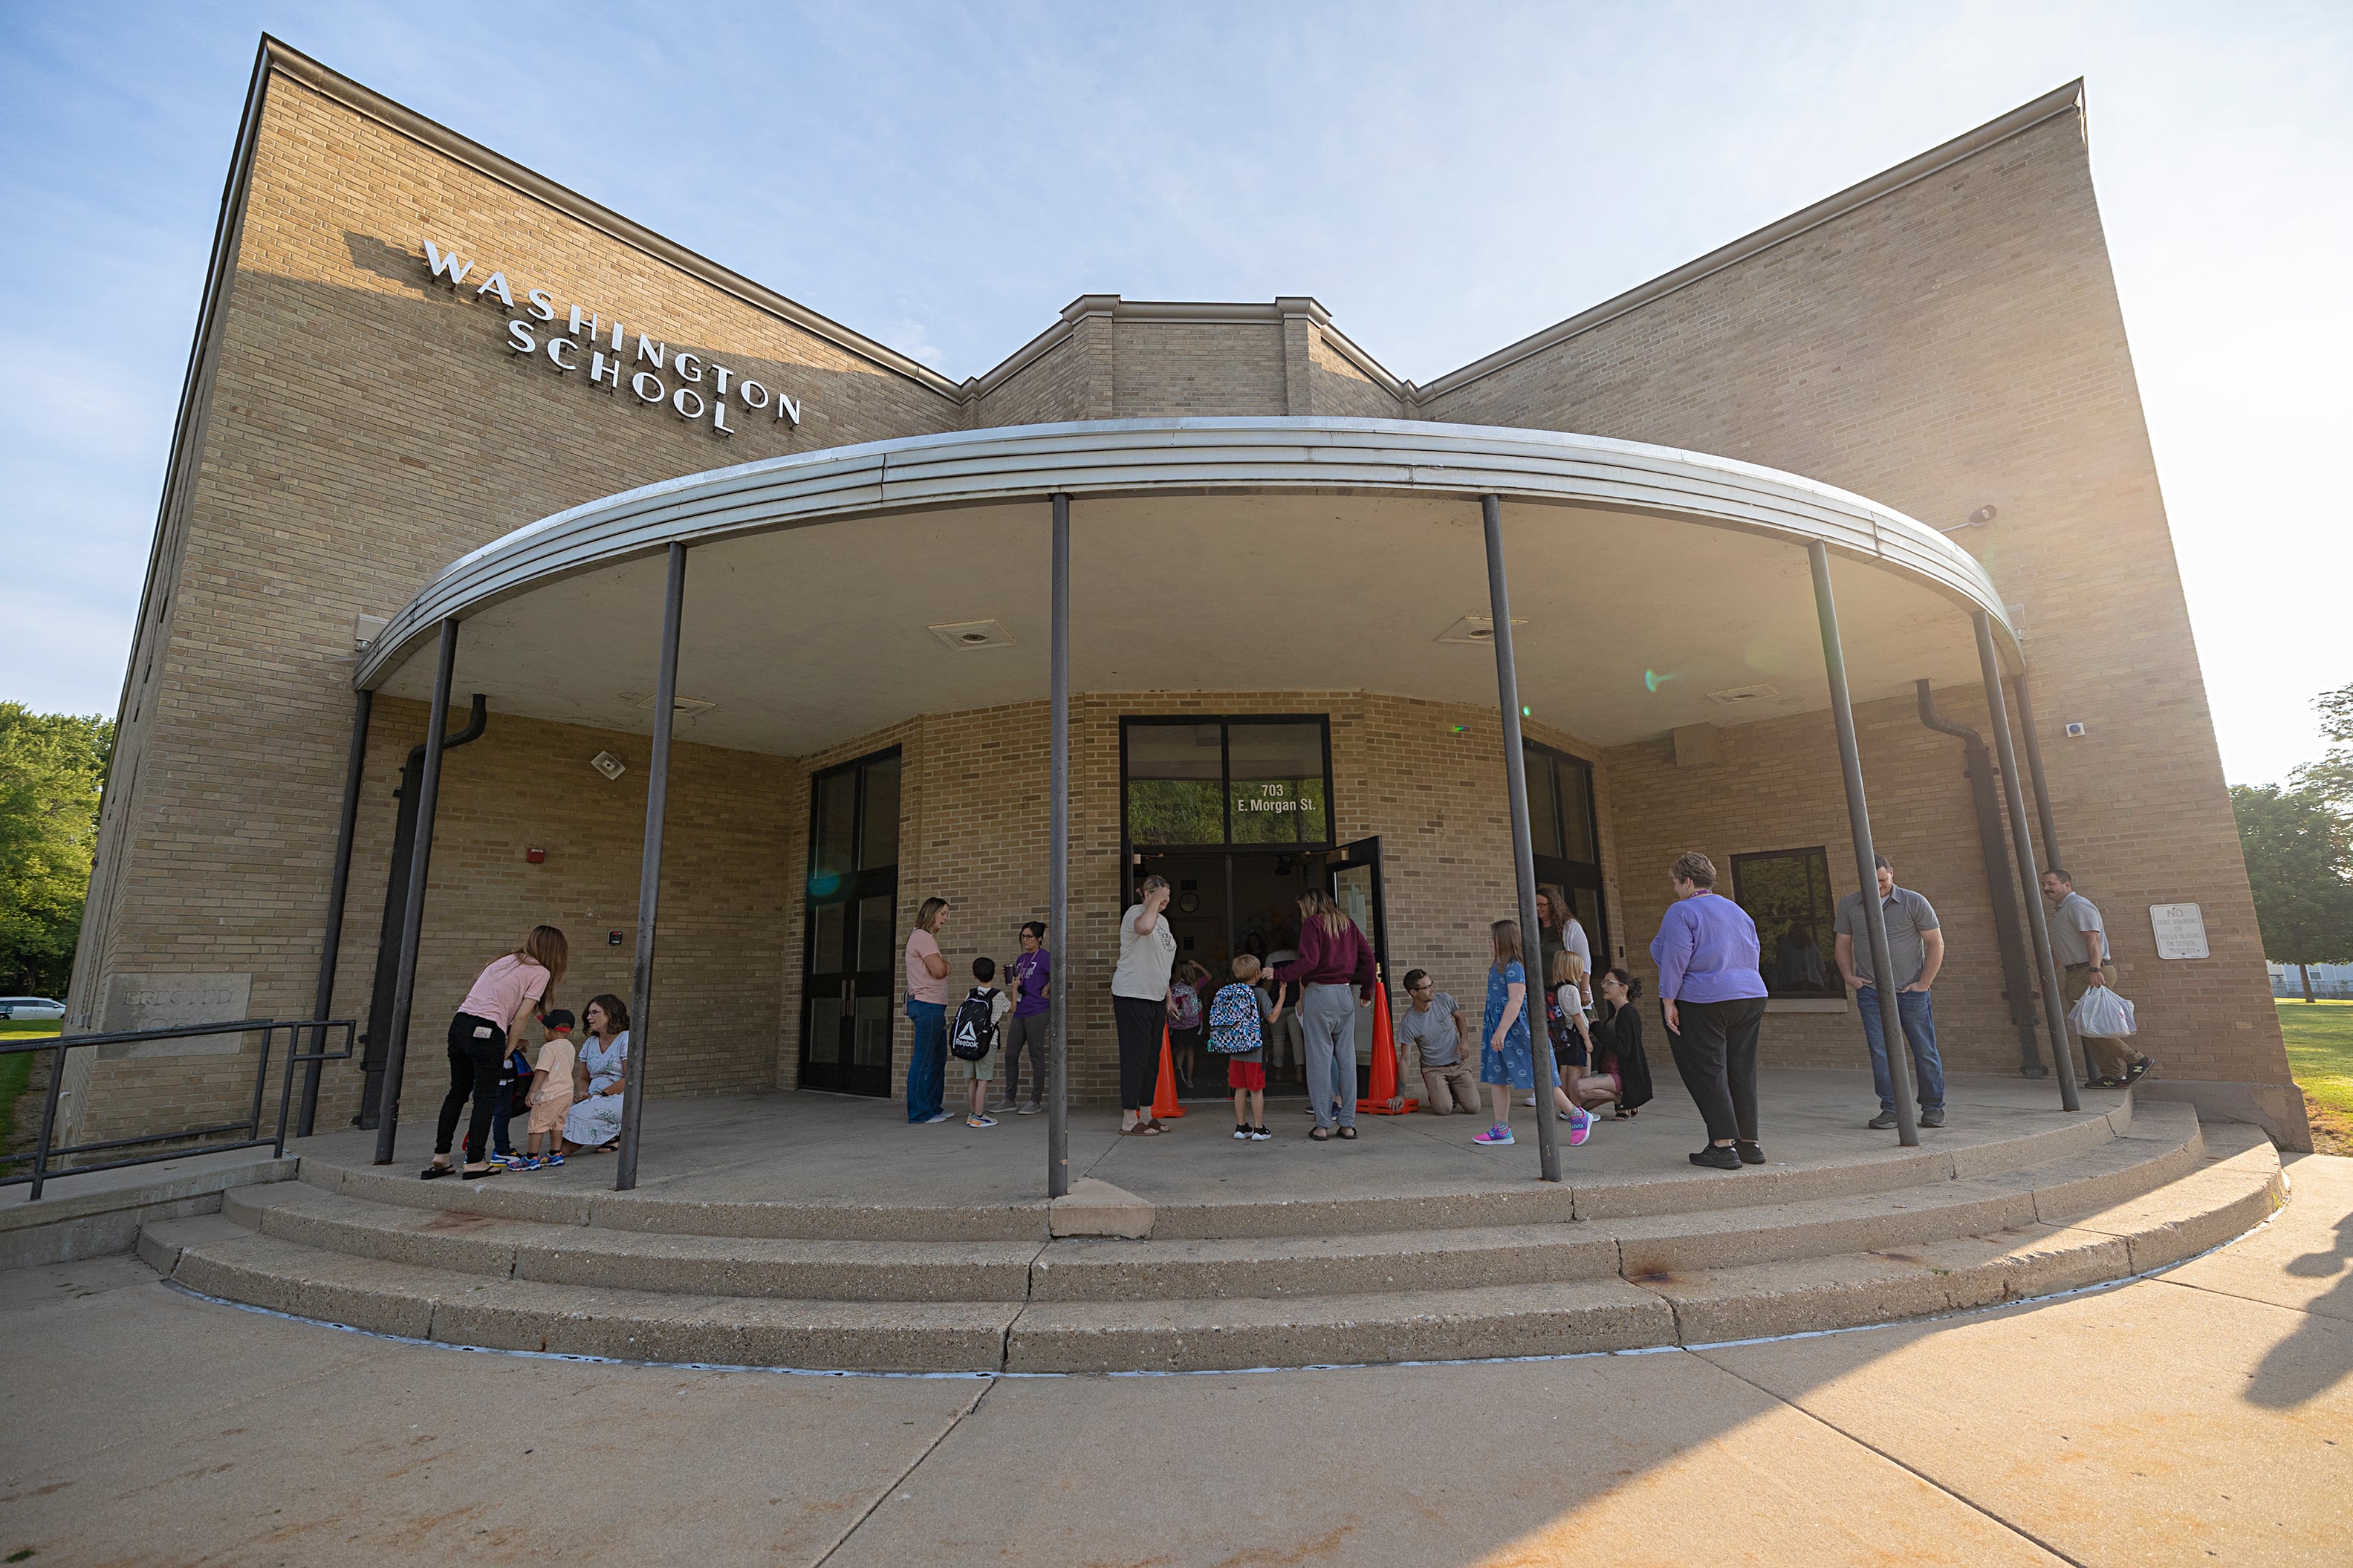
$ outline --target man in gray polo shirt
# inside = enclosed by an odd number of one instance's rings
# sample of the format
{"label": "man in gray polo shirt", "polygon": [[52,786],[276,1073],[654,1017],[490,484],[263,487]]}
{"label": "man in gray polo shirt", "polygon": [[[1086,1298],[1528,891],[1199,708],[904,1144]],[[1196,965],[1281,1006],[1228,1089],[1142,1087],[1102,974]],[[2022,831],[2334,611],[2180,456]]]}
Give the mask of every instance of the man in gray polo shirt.
{"label": "man in gray polo shirt", "polygon": [[[1935,1035],[1930,988],[1944,958],[1945,942],[1934,908],[1919,892],[1896,887],[1889,861],[1875,856],[1877,883],[1902,1026],[1914,1063],[1921,1127],[1943,1127],[1945,1086]],[[1834,925],[1836,963],[1857,1002],[1871,1056],[1881,1112],[1866,1125],[1882,1130],[1896,1126],[1895,1105],[1876,986],[1857,975],[1857,942],[1869,946],[1862,893],[1848,894],[1838,905]]]}
{"label": "man in gray polo shirt", "polygon": [[[2095,906],[2075,890],[2070,872],[2055,868],[2042,874],[2041,882],[2045,900],[2052,906],[2047,926],[2054,956],[2063,970],[2063,994],[2071,1023],[2073,1007],[2088,989],[2107,986],[2109,955],[2102,915]],[[2156,1060],[2120,1039],[2079,1035],[2096,1086],[2123,1087],[2137,1081],[2154,1067]]]}

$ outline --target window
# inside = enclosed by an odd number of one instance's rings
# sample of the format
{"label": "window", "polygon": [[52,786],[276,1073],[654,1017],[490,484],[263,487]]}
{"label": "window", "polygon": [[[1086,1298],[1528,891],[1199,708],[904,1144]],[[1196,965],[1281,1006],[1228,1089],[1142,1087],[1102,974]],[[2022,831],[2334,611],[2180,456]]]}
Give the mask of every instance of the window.
{"label": "window", "polygon": [[1158,721],[1134,718],[1123,721],[1124,819],[1128,842],[1134,847],[1319,846],[1331,842],[1327,721],[1321,717],[1306,718]]}
{"label": "window", "polygon": [[1616,950],[1610,944],[1604,909],[1602,870],[1599,861],[1590,763],[1535,742],[1525,742],[1523,762],[1527,790],[1535,868],[1540,888],[1558,889],[1585,928],[1598,965],[1607,968]]}
{"label": "window", "polygon": [[1756,922],[1760,946],[1759,968],[1770,995],[1777,998],[1843,998],[1843,984],[1831,957],[1835,908],[1825,848],[1816,847],[1738,855],[1732,857],[1733,898]]}

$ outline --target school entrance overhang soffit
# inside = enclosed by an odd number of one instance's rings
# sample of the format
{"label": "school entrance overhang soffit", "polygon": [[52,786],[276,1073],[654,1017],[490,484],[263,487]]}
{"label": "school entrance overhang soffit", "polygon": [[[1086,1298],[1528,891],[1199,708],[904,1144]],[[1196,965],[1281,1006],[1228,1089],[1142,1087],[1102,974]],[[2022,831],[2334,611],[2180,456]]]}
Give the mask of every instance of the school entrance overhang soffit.
{"label": "school entrance overhang soffit", "polygon": [[2016,650],[2000,595],[1977,561],[1928,526],[1852,492],[1734,459],[1584,435],[1384,420],[1271,417],[1084,422],[920,437],[776,458],[677,479],[586,504],[518,530],[452,563],[373,639],[354,676],[359,687],[421,700],[429,691],[435,626],[460,619],[458,689],[487,691],[493,710],[628,731],[645,731],[668,547],[691,546],[680,668],[681,740],[801,755],[909,716],[1042,699],[1046,689],[1049,501],[1073,497],[1072,679],[1078,690],[1370,690],[1493,707],[1493,663],[1462,626],[1487,605],[1478,497],[1504,500],[1524,701],[1540,720],[1600,744],[1828,707],[1805,547],[1820,541],[1831,553],[1857,699],[1908,694],[1913,679],[1967,684],[1978,675],[1971,612],[1984,610]]}

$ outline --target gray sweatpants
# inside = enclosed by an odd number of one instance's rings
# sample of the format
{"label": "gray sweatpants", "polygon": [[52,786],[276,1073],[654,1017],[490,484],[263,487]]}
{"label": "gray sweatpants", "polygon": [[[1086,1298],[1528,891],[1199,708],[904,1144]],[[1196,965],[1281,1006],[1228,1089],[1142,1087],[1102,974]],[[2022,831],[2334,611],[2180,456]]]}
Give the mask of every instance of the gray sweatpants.
{"label": "gray sweatpants", "polygon": [[1319,1128],[1333,1125],[1333,1101],[1337,1100],[1339,1125],[1354,1127],[1356,1109],[1355,1041],[1356,994],[1349,984],[1307,984],[1300,1011],[1303,1034],[1307,1093]]}

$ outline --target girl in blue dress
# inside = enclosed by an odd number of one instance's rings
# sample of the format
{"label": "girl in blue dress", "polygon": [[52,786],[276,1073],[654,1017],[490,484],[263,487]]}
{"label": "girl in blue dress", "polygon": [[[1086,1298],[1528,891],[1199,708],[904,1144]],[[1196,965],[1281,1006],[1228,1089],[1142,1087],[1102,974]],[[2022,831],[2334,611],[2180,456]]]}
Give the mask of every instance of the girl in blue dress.
{"label": "girl in blue dress", "polygon": [[1493,1118],[1490,1130],[1474,1137],[1474,1143],[1508,1146],[1515,1142],[1509,1122],[1509,1108],[1514,1092],[1533,1092],[1535,1082],[1531,1033],[1527,1009],[1527,988],[1520,928],[1515,921],[1497,921],[1492,925],[1493,960],[1487,982],[1480,1079],[1486,1086]]}

